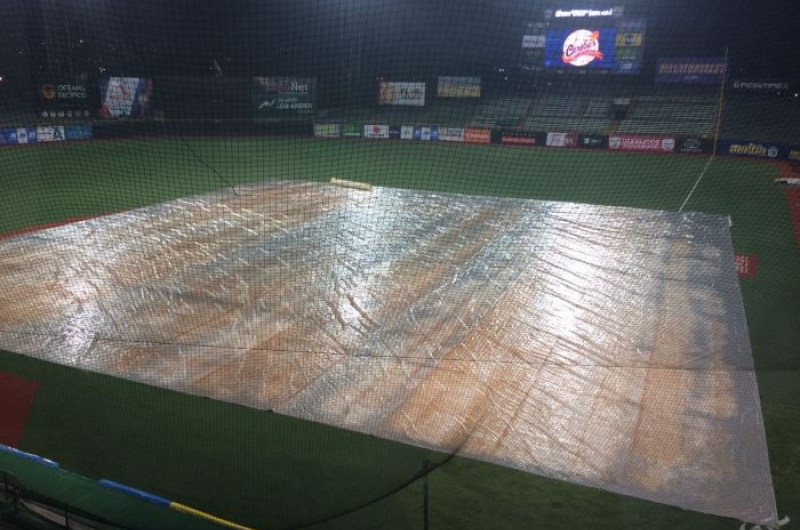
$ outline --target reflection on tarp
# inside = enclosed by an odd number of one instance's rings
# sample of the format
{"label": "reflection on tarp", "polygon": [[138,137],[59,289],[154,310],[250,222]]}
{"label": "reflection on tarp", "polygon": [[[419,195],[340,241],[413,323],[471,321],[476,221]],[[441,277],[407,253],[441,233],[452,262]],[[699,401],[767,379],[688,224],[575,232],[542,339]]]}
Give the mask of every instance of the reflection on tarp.
{"label": "reflection on tarp", "polygon": [[541,201],[434,194],[379,188],[366,192],[309,183],[277,182],[170,202],[0,241],[0,347],[55,362],[277,412],[682,507],[758,523],[776,523],[776,511],[752,358],[726,218]]}

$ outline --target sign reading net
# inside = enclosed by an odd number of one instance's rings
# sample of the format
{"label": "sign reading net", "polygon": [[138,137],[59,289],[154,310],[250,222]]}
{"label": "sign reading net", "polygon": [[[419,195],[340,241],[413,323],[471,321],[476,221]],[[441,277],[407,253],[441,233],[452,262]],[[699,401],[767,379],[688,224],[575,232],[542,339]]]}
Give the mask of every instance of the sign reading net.
{"label": "sign reading net", "polygon": [[441,98],[481,98],[481,77],[439,76],[437,86],[437,96]]}
{"label": "sign reading net", "polygon": [[425,106],[425,100],[426,84],[418,82],[380,82],[378,89],[378,104],[383,105],[420,106]]}
{"label": "sign reading net", "polygon": [[316,79],[310,78],[278,77],[254,77],[254,104],[257,116],[300,116],[314,114],[316,98]]}

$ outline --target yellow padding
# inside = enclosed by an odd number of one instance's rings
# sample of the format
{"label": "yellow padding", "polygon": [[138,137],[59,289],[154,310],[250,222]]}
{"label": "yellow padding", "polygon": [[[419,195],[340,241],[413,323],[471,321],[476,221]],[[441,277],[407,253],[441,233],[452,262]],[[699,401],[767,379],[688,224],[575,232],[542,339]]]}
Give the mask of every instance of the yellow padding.
{"label": "yellow padding", "polygon": [[368,183],[346,180],[345,179],[331,178],[330,180],[330,184],[336,186],[355,189],[365,191],[372,191],[372,185]]}
{"label": "yellow padding", "polygon": [[215,516],[176,502],[171,502],[169,507],[177,511],[192,515],[212,522],[225,527],[237,530],[255,530],[255,529],[237,524]]}

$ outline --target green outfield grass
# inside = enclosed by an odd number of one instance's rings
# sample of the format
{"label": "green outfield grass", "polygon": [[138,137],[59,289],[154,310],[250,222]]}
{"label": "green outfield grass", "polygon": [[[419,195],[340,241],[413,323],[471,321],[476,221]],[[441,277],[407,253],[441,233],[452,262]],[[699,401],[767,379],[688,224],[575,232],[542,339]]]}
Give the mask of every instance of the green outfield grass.
{"label": "green outfield grass", "polygon": [[[333,177],[370,182],[377,185],[447,192],[520,197],[671,210],[678,210],[708,160],[696,157],[398,142],[292,139],[207,139],[155,139],[42,145],[0,150],[0,233],[71,218],[117,211],[223,188],[230,184],[276,179],[327,180]],[[411,478],[426,459],[440,463],[446,456],[342,430],[49,364],[10,353],[0,353],[0,370],[41,382],[22,448],[60,461],[63,466],[93,478],[109,477],[257,528],[280,528],[365,504]],[[779,174],[775,165],[744,160],[718,159],[713,162],[685,209],[732,216],[734,250],[759,256],[759,278],[741,280],[759,382],[780,515],[800,516],[800,392],[800,252],[794,240],[785,193],[771,181]],[[526,474],[457,457],[431,473],[431,529],[492,528],[518,530],[533,528],[735,528],[734,522]],[[395,495],[325,526],[329,528],[421,528],[421,486],[419,481]],[[42,481],[36,466],[15,464],[15,472]],[[123,515],[146,526],[133,509]]]}

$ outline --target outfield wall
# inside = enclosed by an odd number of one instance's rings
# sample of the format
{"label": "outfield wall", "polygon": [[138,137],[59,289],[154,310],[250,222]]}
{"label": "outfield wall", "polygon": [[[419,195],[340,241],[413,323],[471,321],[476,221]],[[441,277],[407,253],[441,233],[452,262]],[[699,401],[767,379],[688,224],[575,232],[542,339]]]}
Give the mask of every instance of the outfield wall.
{"label": "outfield wall", "polygon": [[[535,131],[519,128],[497,128],[493,129],[416,124],[412,125],[379,123],[313,123],[309,121],[197,121],[193,120],[149,121],[125,121],[83,124],[20,126],[0,128],[0,147],[63,141],[82,141],[96,139],[120,139],[167,136],[251,136],[255,137],[284,136],[309,137],[330,139],[359,138],[370,140],[398,140],[482,144],[495,144],[526,147],[544,147],[560,149],[588,149],[616,151],[697,154],[711,154],[714,147],[712,139],[688,135],[584,134],[573,131]],[[718,144],[717,155],[762,159],[800,161],[800,147],[753,140],[722,139]]]}
{"label": "outfield wall", "polygon": [[[493,144],[527,147],[541,147],[569,149],[590,149],[615,151],[692,154],[711,154],[714,150],[714,143],[712,139],[694,135],[584,134],[573,131],[535,131],[519,128],[501,128],[489,129],[428,125],[401,125],[380,123],[356,124],[330,123],[316,123],[313,127],[313,137],[330,139],[358,137],[370,140],[387,140],[394,139],[415,141]],[[790,146],[758,141],[725,139],[718,142],[717,155],[781,160],[800,161],[800,146]]]}

